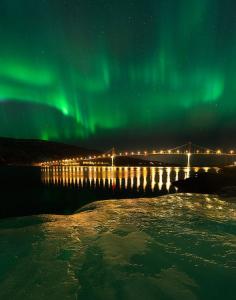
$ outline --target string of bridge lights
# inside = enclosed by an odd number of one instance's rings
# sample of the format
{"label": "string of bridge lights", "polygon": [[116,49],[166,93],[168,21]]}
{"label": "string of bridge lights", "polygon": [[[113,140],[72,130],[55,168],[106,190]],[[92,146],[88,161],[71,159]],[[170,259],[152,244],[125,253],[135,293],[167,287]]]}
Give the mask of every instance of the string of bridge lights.
{"label": "string of bridge lights", "polygon": [[163,150],[157,151],[159,150],[147,151],[131,151],[120,152],[116,153],[113,148],[112,153],[106,153],[98,155],[94,155],[79,157],[65,159],[57,160],[43,162],[42,161],[41,166],[48,166],[53,165],[64,164],[68,165],[72,163],[76,163],[84,161],[89,161],[99,159],[107,158],[111,158],[113,162],[115,157],[141,156],[162,155],[185,155],[189,156],[194,155],[213,155],[232,156],[236,155],[236,153],[233,149],[228,152],[224,152],[220,149],[216,150],[212,150],[206,149],[205,151],[197,150],[192,152],[188,150],[182,151],[176,148],[175,149]]}

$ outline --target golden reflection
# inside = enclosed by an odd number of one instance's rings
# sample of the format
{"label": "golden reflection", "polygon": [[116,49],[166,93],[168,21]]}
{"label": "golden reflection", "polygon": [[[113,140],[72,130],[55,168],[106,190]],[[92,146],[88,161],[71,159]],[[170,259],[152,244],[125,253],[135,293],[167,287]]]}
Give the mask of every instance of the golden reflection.
{"label": "golden reflection", "polygon": [[128,167],[125,167],[124,170],[125,172],[124,173],[125,185],[125,189],[127,189],[128,183]]}
{"label": "golden reflection", "polygon": [[175,169],[175,181],[178,181],[179,179],[179,175],[180,169],[181,168],[177,167]]}
{"label": "golden reflection", "polygon": [[156,178],[156,172],[155,167],[152,167],[151,170],[151,187],[152,191],[154,191],[156,183],[155,176]]}
{"label": "golden reflection", "polygon": [[134,167],[131,167],[130,170],[130,176],[131,188],[135,187],[134,186]]}
{"label": "golden reflection", "polygon": [[140,178],[141,168],[139,167],[137,167],[136,172],[137,184],[137,188],[139,191],[140,187]]}
{"label": "golden reflection", "polygon": [[87,167],[81,166],[54,166],[50,167],[41,167],[41,176],[43,184],[51,185],[55,185],[67,187],[70,186],[87,189],[105,188],[120,189],[125,190],[129,189],[139,191],[140,189],[145,191],[148,189],[151,191],[157,190],[161,191],[162,189],[169,191],[171,186],[172,182],[187,178],[196,171],[201,171],[208,172],[210,168],[206,167],[201,169],[200,168],[162,167],[109,167],[97,166],[95,167],[91,166]]}
{"label": "golden reflection", "polygon": [[171,182],[170,177],[171,169],[169,166],[166,170],[167,174],[166,187],[166,188],[169,192],[170,185],[171,187]]}
{"label": "golden reflection", "polygon": [[190,167],[186,167],[185,169],[184,167],[184,179],[186,179],[190,177],[190,173],[191,169]]}
{"label": "golden reflection", "polygon": [[143,170],[143,189],[145,192],[147,185],[147,167],[144,167]]}
{"label": "golden reflection", "polygon": [[158,186],[159,190],[162,190],[163,182],[163,170],[161,167],[159,171],[159,175]]}

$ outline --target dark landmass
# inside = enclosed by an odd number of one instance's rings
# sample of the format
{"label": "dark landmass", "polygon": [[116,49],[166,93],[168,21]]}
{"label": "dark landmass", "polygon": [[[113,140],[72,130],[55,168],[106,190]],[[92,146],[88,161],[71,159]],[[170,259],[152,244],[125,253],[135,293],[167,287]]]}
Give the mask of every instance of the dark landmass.
{"label": "dark landmass", "polygon": [[54,160],[73,157],[75,156],[88,155],[98,154],[99,152],[95,150],[91,150],[76,146],[62,143],[39,140],[14,139],[10,138],[0,138],[0,165],[30,165],[34,163],[50,160]]}
{"label": "dark landmass", "polygon": [[196,193],[200,193],[217,194],[223,197],[228,198],[231,200],[236,202],[236,167],[230,166],[232,167],[227,167],[223,168],[217,173],[195,173],[194,176],[187,179],[177,181],[172,184],[178,188],[179,192]]}
{"label": "dark landmass", "polygon": [[[101,152],[97,150],[93,150],[73,145],[70,145],[62,143],[39,140],[25,139],[0,138],[0,165],[30,165],[40,163],[46,161],[50,161],[57,160],[82,156],[87,156],[100,154]],[[162,163],[158,161],[151,161],[143,159],[132,157],[116,157],[115,162],[116,167],[117,166],[171,166],[171,164]],[[110,158],[106,159],[102,158],[104,159],[96,160],[97,163],[101,162],[110,165],[112,160]]]}

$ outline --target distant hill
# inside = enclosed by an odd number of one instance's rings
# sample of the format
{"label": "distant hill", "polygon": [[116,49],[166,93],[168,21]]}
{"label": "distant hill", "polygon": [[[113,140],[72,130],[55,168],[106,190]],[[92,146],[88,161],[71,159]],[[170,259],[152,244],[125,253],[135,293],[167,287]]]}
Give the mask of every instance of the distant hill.
{"label": "distant hill", "polygon": [[91,150],[73,145],[64,144],[64,143],[53,142],[38,140],[15,139],[9,138],[0,138],[0,165],[25,165],[46,160],[59,159],[83,155],[94,154],[98,154],[99,152],[95,150]]}
{"label": "distant hill", "polygon": [[[29,139],[0,138],[0,165],[28,165],[49,160],[55,160],[62,159],[79,156],[85,156],[98,154],[102,152],[95,150],[88,149],[81,147],[62,143],[39,140]],[[152,166],[169,165],[156,161],[151,161],[137,158],[133,157],[115,157],[115,166]],[[105,158],[96,160],[99,162],[99,160],[108,165],[111,163],[110,158]]]}

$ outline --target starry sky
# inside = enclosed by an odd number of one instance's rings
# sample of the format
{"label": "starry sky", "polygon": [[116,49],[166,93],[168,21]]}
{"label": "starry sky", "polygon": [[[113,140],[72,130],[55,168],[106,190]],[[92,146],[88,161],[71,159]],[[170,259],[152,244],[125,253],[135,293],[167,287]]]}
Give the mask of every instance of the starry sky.
{"label": "starry sky", "polygon": [[190,141],[211,146],[222,144],[235,146],[236,122],[236,1],[231,0],[68,0],[0,0],[0,136],[20,138],[33,138],[68,142],[98,148],[105,148],[111,146],[134,148],[139,146],[168,145],[176,145]]}

